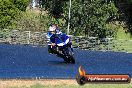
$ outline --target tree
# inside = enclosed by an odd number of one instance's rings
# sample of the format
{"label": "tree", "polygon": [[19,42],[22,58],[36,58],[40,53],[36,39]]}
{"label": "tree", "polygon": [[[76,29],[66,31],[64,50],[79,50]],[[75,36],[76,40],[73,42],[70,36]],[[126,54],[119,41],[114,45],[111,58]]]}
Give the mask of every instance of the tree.
{"label": "tree", "polygon": [[10,0],[8,1],[12,2],[15,7],[22,11],[26,11],[26,9],[29,4],[29,0]]}
{"label": "tree", "polygon": [[60,18],[63,12],[63,9],[64,1],[60,0],[42,0],[41,3],[42,1],[41,5],[42,4],[45,10],[48,10],[50,16],[52,16],[57,19],[58,18]]}
{"label": "tree", "polygon": [[0,19],[1,17],[0,22],[0,28],[4,29],[2,28],[8,28],[9,26],[13,26],[14,24],[14,22],[13,22],[17,16],[21,15],[17,13],[19,13],[19,11],[25,11],[25,10],[27,6],[28,0],[0,0]]}
{"label": "tree", "polygon": [[92,0],[91,1],[85,0],[81,1],[83,0],[73,0],[72,5],[73,3],[72,7],[72,11],[71,9],[72,13],[71,12],[72,16],[71,23],[71,28],[73,32],[74,33],[78,35],[78,33],[82,35],[83,34],[85,33],[86,35],[91,36],[104,37],[109,36],[106,34],[111,34],[107,32],[109,31],[112,32],[112,30],[107,28],[106,23],[107,25],[107,19],[109,19],[109,18],[117,16],[117,10],[113,2],[107,3],[104,2],[104,0],[96,0],[92,1]]}
{"label": "tree", "polygon": [[126,24],[128,28],[126,31],[131,33],[132,36],[132,0],[116,0],[115,3],[118,8],[120,12],[120,18],[118,18],[122,21],[126,22]]}
{"label": "tree", "polygon": [[30,10],[26,10],[26,12],[21,12],[21,18],[20,16],[15,19],[17,20],[14,21],[16,25],[16,27],[15,28],[20,30],[21,31],[33,31],[31,32],[38,31],[42,31],[40,32],[45,31],[47,31],[47,25],[48,27],[47,23],[49,23],[48,16],[46,15],[42,15],[41,17],[40,13],[36,13],[35,10],[29,9]]}
{"label": "tree", "polygon": [[[110,36],[108,35],[113,36],[112,34],[116,31],[107,26],[107,21],[109,18],[113,18],[117,16],[118,15],[118,11],[114,4],[114,2],[112,2],[104,0],[72,0],[71,17],[70,24],[70,33],[76,35],[85,35],[91,36],[103,37]],[[49,12],[51,16],[54,15],[51,11],[56,10],[61,8],[60,13],[56,19],[61,18],[65,19],[65,25],[67,25],[68,21],[68,14],[69,0],[63,0],[65,1],[59,0],[42,0],[43,4],[43,7]],[[54,2],[58,2],[56,1],[60,1],[60,3],[56,4],[52,3]],[[108,33],[109,32],[111,33]]]}
{"label": "tree", "polygon": [[12,3],[8,0],[0,0],[0,19],[1,17],[0,22],[0,28],[5,28],[10,25],[12,25],[12,22],[11,22],[15,17],[15,16],[17,13],[18,9],[14,7],[16,6],[12,5],[14,4]]}

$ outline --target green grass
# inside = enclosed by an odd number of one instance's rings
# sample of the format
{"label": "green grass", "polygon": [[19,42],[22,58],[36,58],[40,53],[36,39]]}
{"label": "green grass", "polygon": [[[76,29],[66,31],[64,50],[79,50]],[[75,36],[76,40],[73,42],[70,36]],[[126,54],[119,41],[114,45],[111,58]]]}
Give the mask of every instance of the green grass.
{"label": "green grass", "polygon": [[[36,84],[30,87],[26,87],[22,86],[23,87],[17,87],[20,88],[132,88],[132,84],[86,84],[82,86],[78,85],[58,85],[50,86],[52,85],[47,86],[39,84]],[[18,88],[16,87],[11,87],[14,88]]]}
{"label": "green grass", "polygon": [[120,27],[117,32],[116,40],[117,39],[121,39],[128,40],[132,40],[132,37],[130,33],[125,33],[125,29],[124,31],[123,27]]}
{"label": "green grass", "polygon": [[132,35],[129,33],[125,33],[126,28],[125,30],[121,25],[117,31],[116,39],[114,40],[112,46],[111,44],[112,48],[112,51],[119,52],[125,52],[132,53]]}
{"label": "green grass", "polygon": [[132,41],[128,40],[115,40],[117,41],[112,41],[114,42],[112,46],[111,44],[112,47],[113,52],[114,51],[125,52],[132,53]]}

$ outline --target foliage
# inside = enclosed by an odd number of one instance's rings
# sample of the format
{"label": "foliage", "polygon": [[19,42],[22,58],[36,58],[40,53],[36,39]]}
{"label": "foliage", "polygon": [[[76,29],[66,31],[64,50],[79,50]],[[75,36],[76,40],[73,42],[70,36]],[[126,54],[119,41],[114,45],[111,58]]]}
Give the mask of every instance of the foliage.
{"label": "foliage", "polygon": [[[66,0],[61,1],[63,0],[41,0],[41,3],[43,7],[44,11],[46,11],[49,16],[48,18],[49,22],[47,25],[52,24],[50,23],[54,23],[60,27],[62,28],[60,29],[66,28],[67,23],[66,25],[65,23],[67,19],[67,16],[65,20],[65,16],[63,15],[67,15],[63,13],[67,10],[64,9],[68,7],[64,5],[66,5],[65,2],[66,4]],[[65,31],[64,29],[63,31]]]}
{"label": "foliage", "polygon": [[29,0],[10,0],[8,1],[12,2],[15,7],[22,11],[26,11],[26,9],[29,4]]}
{"label": "foliage", "polygon": [[15,18],[19,16],[18,12],[19,13],[21,11],[25,11],[26,8],[28,3],[28,0],[0,0],[0,19],[1,17],[0,22],[0,28],[4,29],[2,28],[8,28],[10,26],[14,26],[15,25],[13,21],[15,20],[13,19],[17,19]]}
{"label": "foliage", "polygon": [[[74,8],[77,8],[73,6],[72,11],[72,18],[75,18],[71,20],[71,25],[73,25],[73,27],[77,25],[77,30],[80,31],[78,30],[82,31],[83,29],[86,35],[88,34],[90,36],[105,37],[107,36],[107,33],[105,32],[109,32],[106,30],[108,30],[106,26],[107,22],[106,24],[107,19],[113,16],[117,15],[117,10],[114,5],[113,3],[107,3],[109,4],[102,2],[102,0],[87,1],[83,1],[82,3],[78,0],[80,2],[77,9]],[[82,6],[82,8],[78,8],[81,6]],[[78,20],[73,20],[76,19]]]}
{"label": "foliage", "polygon": [[63,13],[63,9],[64,1],[60,0],[42,0],[42,4],[46,11],[47,9],[49,11],[49,15],[50,15],[56,18],[60,18],[61,14]]}
{"label": "foliage", "polygon": [[[105,2],[105,0],[72,0],[71,16],[70,25],[70,33],[76,35],[85,35],[83,34],[90,36],[104,37],[108,36],[111,32],[111,36],[113,36],[112,33],[116,31],[112,31],[110,27],[109,29],[106,25],[108,24],[106,22],[108,18],[114,17],[118,15],[117,12],[118,11],[113,2]],[[68,14],[69,0],[63,0],[65,1],[57,0],[52,0],[48,1],[46,0],[42,0],[43,3],[42,4],[46,11],[47,10],[50,14],[50,16],[54,17],[56,19],[64,19],[65,21],[65,25],[67,25],[68,21]],[[55,4],[53,4],[57,2],[60,1],[60,3]],[[57,10],[57,13],[55,14],[51,12],[56,12]],[[58,16],[53,16],[56,15]],[[59,9],[59,13],[58,11]],[[110,33],[108,33],[109,31]]]}
{"label": "foliage", "polygon": [[119,17],[120,20],[125,22],[127,26],[127,30],[126,31],[130,33],[131,33],[132,36],[132,0],[118,0],[120,1],[115,1],[115,3],[118,8],[120,12],[120,19]]}
{"label": "foliage", "polygon": [[16,6],[12,5],[14,4],[12,3],[8,0],[0,0],[0,19],[1,17],[0,22],[0,28],[4,28],[10,25],[12,25],[11,21],[15,18],[15,16],[17,13],[18,9],[14,7]]}
{"label": "foliage", "polygon": [[[40,31],[47,30],[44,28],[47,28],[46,23],[46,19],[48,19],[47,16],[41,17],[39,13],[41,12],[37,13],[36,12],[35,10],[28,10],[25,12],[20,12],[20,15],[22,16],[17,17],[15,21],[14,21],[16,25],[15,28],[21,30],[22,31],[26,30],[27,31]],[[44,20],[44,22],[43,22],[39,19],[43,18]]]}

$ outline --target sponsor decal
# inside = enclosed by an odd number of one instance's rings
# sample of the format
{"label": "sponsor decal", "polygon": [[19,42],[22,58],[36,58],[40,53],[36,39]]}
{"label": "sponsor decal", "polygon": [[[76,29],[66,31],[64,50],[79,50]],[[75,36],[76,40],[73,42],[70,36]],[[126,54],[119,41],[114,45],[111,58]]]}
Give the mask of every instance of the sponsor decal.
{"label": "sponsor decal", "polygon": [[86,74],[84,69],[83,69],[81,65],[78,69],[78,72],[79,70],[77,77],[76,75],[76,80],[78,84],[82,85],[86,83],[130,83],[131,79],[130,75],[128,74]]}

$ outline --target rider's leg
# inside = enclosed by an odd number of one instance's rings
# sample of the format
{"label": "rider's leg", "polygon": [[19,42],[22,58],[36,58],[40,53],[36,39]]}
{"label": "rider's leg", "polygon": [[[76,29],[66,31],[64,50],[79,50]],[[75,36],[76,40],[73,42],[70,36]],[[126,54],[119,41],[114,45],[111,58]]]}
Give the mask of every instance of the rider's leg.
{"label": "rider's leg", "polygon": [[53,54],[53,48],[52,50],[51,45],[48,45],[48,52],[51,54]]}

